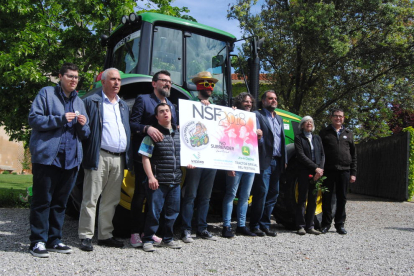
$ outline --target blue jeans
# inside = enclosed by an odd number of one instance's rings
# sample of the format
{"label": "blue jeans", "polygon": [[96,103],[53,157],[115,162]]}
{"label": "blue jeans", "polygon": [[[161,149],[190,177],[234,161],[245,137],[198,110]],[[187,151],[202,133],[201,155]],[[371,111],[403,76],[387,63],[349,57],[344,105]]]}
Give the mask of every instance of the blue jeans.
{"label": "blue jeans", "polygon": [[62,231],[65,215],[66,205],[71,191],[74,186],[78,171],[78,167],[68,170],[62,169],[55,166],[32,163],[33,177],[33,186],[32,190],[33,194],[30,210],[30,227],[31,231],[30,240],[32,245],[38,242],[44,242],[48,246],[54,246],[61,242]]}
{"label": "blue jeans", "polygon": [[148,184],[145,185],[147,200],[148,210],[147,214],[145,224],[143,240],[144,243],[153,243],[152,237],[157,231],[159,227],[159,220],[161,212],[164,208],[165,212],[165,216],[163,234],[163,241],[167,243],[173,240],[173,227],[176,220],[178,216],[180,209],[180,196],[181,190],[180,185],[159,185],[159,187],[156,191],[149,188]]}
{"label": "blue jeans", "polygon": [[207,228],[207,216],[209,208],[209,204],[212,190],[217,169],[198,168],[193,169],[187,169],[186,182],[184,190],[183,202],[181,211],[182,217],[182,230],[191,230],[191,223],[193,215],[194,209],[194,201],[197,196],[197,231],[201,232]]}
{"label": "blue jeans", "polygon": [[265,170],[261,170],[260,175],[256,178],[252,188],[252,194],[253,196],[251,210],[250,227],[251,229],[262,228],[270,228],[270,220],[273,209],[277,201],[277,198],[279,194],[279,180],[281,172],[281,168],[280,166],[284,165],[280,158],[274,158],[271,162],[269,167]]}
{"label": "blue jeans", "polygon": [[233,201],[236,196],[238,189],[240,183],[239,195],[237,206],[237,227],[245,227],[246,218],[246,214],[248,206],[248,201],[253,183],[255,175],[254,173],[242,172],[236,171],[234,177],[227,175],[226,178],[226,193],[223,200],[223,226],[227,227],[230,226],[232,210],[233,210]]}

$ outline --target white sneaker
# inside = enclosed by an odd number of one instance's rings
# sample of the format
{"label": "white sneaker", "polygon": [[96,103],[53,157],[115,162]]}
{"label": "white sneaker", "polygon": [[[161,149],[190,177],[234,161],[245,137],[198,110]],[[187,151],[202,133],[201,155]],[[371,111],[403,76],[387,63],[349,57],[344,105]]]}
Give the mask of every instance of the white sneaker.
{"label": "white sneaker", "polygon": [[151,252],[155,251],[155,248],[152,243],[144,243],[143,246],[143,250],[146,252]]}
{"label": "white sneaker", "polygon": [[160,245],[163,247],[166,247],[174,249],[180,249],[182,247],[180,243],[180,242],[172,240],[173,241],[171,241],[167,243],[163,241]]}
{"label": "white sneaker", "polygon": [[189,230],[184,230],[181,236],[182,241],[186,243],[193,243],[194,241],[194,240],[191,236],[191,231]]}

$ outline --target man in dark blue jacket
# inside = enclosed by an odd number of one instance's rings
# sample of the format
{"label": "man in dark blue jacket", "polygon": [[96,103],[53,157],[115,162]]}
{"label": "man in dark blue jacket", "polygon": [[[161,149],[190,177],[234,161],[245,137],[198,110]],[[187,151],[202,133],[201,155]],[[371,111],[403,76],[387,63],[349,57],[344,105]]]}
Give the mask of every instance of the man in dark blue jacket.
{"label": "man in dark blue jacket", "polygon": [[60,70],[59,78],[61,82],[54,87],[43,87],[34,100],[29,115],[29,124],[32,128],[30,143],[30,149],[32,157],[33,185],[33,196],[30,213],[30,227],[31,231],[30,240],[30,253],[37,257],[49,257],[48,251],[71,254],[72,250],[61,242],[62,230],[65,214],[66,205],[71,191],[75,183],[76,178],[82,159],[82,147],[81,140],[87,138],[90,132],[84,103],[77,95],[76,89],[79,79],[77,66],[70,63],[65,63]]}
{"label": "man in dark blue jacket", "polygon": [[78,234],[81,241],[81,249],[85,251],[93,251],[92,238],[94,234],[95,224],[96,204],[100,196],[98,227],[98,245],[113,247],[123,247],[123,242],[117,240],[112,236],[113,227],[112,220],[121,195],[121,188],[125,168],[132,169],[131,162],[130,131],[129,120],[129,109],[126,103],[118,97],[121,85],[120,72],[115,68],[109,68],[104,71],[101,78],[102,90],[84,99],[86,110],[90,119],[91,136],[84,143],[84,157],[83,164],[85,175],[83,189],[83,197],[80,214]]}
{"label": "man in dark blue jacket", "polygon": [[250,219],[250,230],[258,236],[276,236],[276,233],[270,230],[270,221],[271,215],[279,194],[279,179],[281,174],[284,170],[287,163],[287,157],[285,143],[284,126],[282,118],[276,114],[275,109],[277,106],[277,95],[272,89],[264,93],[262,97],[262,109],[255,112],[263,134],[262,142],[259,145],[259,152],[260,174],[256,176],[252,189],[253,198]]}
{"label": "man in dark blue jacket", "polygon": [[[142,235],[145,222],[145,215],[142,211],[142,207],[145,199],[145,192],[144,183],[147,178],[141,161],[143,159],[137,154],[144,136],[149,135],[154,142],[158,142],[163,139],[163,135],[155,126],[157,122],[154,112],[156,106],[161,103],[165,103],[170,107],[171,113],[171,121],[173,125],[177,125],[176,107],[167,99],[170,96],[171,82],[170,72],[163,70],[154,74],[152,81],[153,93],[149,94],[141,94],[136,99],[132,111],[130,122],[132,137],[132,144],[134,161],[135,187],[134,194],[131,203],[131,233],[130,244],[134,247],[142,247],[141,235]],[[155,235],[153,237],[155,243],[159,244],[162,240]]]}

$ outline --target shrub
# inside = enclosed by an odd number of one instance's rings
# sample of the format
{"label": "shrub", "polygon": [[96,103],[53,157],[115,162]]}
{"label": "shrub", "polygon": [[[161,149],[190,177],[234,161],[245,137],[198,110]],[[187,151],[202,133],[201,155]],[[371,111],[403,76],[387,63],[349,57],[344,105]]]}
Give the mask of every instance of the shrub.
{"label": "shrub", "polygon": [[409,162],[409,166],[408,185],[408,201],[410,201],[414,200],[414,128],[410,126],[402,130],[410,133],[410,143]]}
{"label": "shrub", "polygon": [[10,172],[8,171],[3,171],[2,174],[10,174]]}
{"label": "shrub", "polygon": [[22,192],[21,190],[7,189],[0,189],[0,208],[29,208],[30,206],[29,202],[24,202],[20,200],[20,195]]}

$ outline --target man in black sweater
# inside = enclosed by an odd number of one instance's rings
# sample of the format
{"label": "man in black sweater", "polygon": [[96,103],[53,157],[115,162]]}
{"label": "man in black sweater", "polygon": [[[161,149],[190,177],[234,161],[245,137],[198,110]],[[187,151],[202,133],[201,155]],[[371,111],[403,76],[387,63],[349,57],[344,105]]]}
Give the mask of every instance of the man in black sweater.
{"label": "man in black sweater", "polygon": [[334,187],[336,186],[336,194],[337,204],[335,216],[335,228],[339,234],[347,234],[344,225],[346,218],[345,206],[348,187],[348,183],[356,182],[357,159],[355,146],[352,131],[343,127],[344,117],[344,112],[340,109],[333,109],[330,117],[332,124],[319,132],[320,138],[321,136],[325,154],[325,171],[324,173],[327,178],[323,184],[328,188],[329,192],[325,192],[322,197],[322,208],[323,212],[321,233],[325,234],[329,231],[332,221],[332,199]]}

